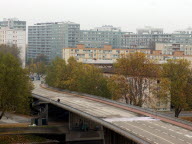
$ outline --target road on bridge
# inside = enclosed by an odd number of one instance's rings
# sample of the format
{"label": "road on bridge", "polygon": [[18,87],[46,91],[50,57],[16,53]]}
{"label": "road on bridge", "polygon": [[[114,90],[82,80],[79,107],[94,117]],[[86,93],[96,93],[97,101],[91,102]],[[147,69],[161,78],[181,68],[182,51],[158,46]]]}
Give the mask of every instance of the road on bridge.
{"label": "road on bridge", "polygon": [[40,82],[34,82],[35,86],[35,88],[32,93],[39,96],[46,98],[47,98],[52,101],[57,102],[58,99],[60,99],[59,103],[63,105],[64,107],[67,106],[77,109],[81,112],[88,114],[98,119],[100,119],[108,123],[112,126],[115,126],[121,129],[127,133],[139,138],[149,143],[158,144],[192,144],[192,131],[174,125],[154,118],[129,111],[115,106],[100,102],[89,99],[66,92],[62,92],[54,91],[44,88],[40,86]]}

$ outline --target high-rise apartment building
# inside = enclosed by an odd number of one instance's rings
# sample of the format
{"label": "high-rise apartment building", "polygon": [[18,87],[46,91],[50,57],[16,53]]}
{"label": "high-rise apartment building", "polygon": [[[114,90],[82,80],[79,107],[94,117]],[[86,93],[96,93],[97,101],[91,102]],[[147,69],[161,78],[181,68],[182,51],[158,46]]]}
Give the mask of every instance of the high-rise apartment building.
{"label": "high-rise apartment building", "polygon": [[99,27],[93,28],[95,29],[87,30],[80,30],[80,34],[79,41],[80,44],[84,44],[86,48],[101,48],[105,45],[112,45],[113,48],[120,48],[121,46],[121,37],[122,33],[120,28],[111,26],[112,25],[104,25],[106,26]]}
{"label": "high-rise apartment building", "polygon": [[112,45],[113,48],[117,48],[130,49],[134,48],[145,49],[154,49],[155,47],[155,43],[158,42],[170,42],[172,37],[172,35],[170,34],[165,34],[163,33],[163,29],[159,28],[146,27],[142,29],[137,29],[137,33],[127,32],[122,32],[120,28],[115,27],[111,26],[104,26],[100,27],[97,27],[93,29],[89,30],[81,30],[80,33],[80,39],[79,43],[82,44],[84,44],[86,48],[101,48],[105,45],[110,44],[108,45]]}
{"label": "high-rise apartment building", "polygon": [[163,28],[156,28],[148,27],[137,29],[137,33],[127,32],[122,32],[120,28],[107,25],[88,30],[80,30],[80,25],[75,23],[67,22],[57,22],[53,23],[38,23],[33,26],[29,26],[28,31],[29,31],[28,36],[28,58],[35,58],[38,54],[43,54],[49,57],[49,61],[57,56],[61,57],[62,48],[72,47],[76,47],[77,44],[84,44],[86,48],[102,48],[106,45],[110,45],[113,47],[111,48],[120,49],[155,49],[156,43],[163,43],[167,44],[171,43],[184,44],[192,44],[192,29],[183,30],[168,34],[163,32]]}
{"label": "high-rise apartment building", "polygon": [[0,27],[7,27],[11,29],[19,29],[26,30],[26,21],[21,21],[16,18],[10,18],[8,19],[4,18],[3,21],[0,21]]}
{"label": "high-rise apartment building", "polygon": [[79,38],[80,25],[75,23],[69,22],[55,22],[51,23],[38,23],[33,26],[29,26],[28,29],[28,47],[27,58],[36,58],[38,55],[43,54],[47,57],[49,61],[57,56],[61,57],[62,55],[62,49],[65,48],[70,47],[74,47],[78,44]]}
{"label": "high-rise apartment building", "polygon": [[112,45],[113,48],[120,48],[121,46],[121,38],[122,32],[118,31],[105,31],[89,30],[81,30],[80,33],[79,43],[81,44],[85,44],[85,47],[88,48],[101,48],[105,45]]}
{"label": "high-rise apartment building", "polygon": [[20,52],[20,58],[22,62],[22,66],[25,67],[26,59],[26,21],[21,21],[15,18],[11,18],[9,19],[3,19],[3,21],[0,21],[0,44],[11,45],[15,45],[19,48]]}
{"label": "high-rise apartment building", "polygon": [[0,44],[11,45],[9,46],[14,45],[15,45],[19,48],[20,52],[20,58],[22,62],[22,66],[25,67],[26,55],[26,31],[22,29],[11,29],[7,27],[1,27],[0,30]]}
{"label": "high-rise apartment building", "polygon": [[128,49],[154,49],[155,47],[155,43],[160,42],[166,43],[170,43],[172,39],[172,34],[142,34],[128,33],[124,33],[123,35],[122,33],[121,42],[121,48]]}
{"label": "high-rise apartment building", "polygon": [[174,43],[187,44],[192,44],[192,28],[187,28],[189,29],[175,31],[172,35],[172,41],[170,42]]}

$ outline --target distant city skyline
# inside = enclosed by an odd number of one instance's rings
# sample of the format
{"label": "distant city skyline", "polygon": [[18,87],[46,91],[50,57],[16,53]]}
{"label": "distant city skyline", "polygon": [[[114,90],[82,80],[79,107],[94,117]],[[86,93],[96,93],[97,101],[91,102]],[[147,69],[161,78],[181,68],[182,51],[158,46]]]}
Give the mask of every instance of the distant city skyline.
{"label": "distant city skyline", "polygon": [[110,24],[100,24],[102,25],[89,24],[89,26],[88,27],[77,22],[68,20],[66,21],[62,20],[54,21],[43,21],[31,22],[24,19],[23,19],[16,17],[5,17],[1,19],[0,20],[1,22],[4,19],[10,19],[8,18],[12,19],[15,18],[19,20],[20,21],[26,21],[27,23],[27,27],[30,26],[32,26],[38,23],[42,23],[57,22],[72,22],[80,24],[81,31],[82,30],[89,30],[94,29],[98,27],[109,26],[117,27],[121,29],[122,31],[127,32],[131,32],[136,33],[137,29],[148,28],[146,27],[157,28],[162,28],[165,34],[166,33],[173,33],[174,31],[181,30],[186,30],[190,28],[191,29],[192,29],[192,25],[190,26],[183,27],[181,26],[175,26],[175,30],[173,27],[171,30],[165,27],[160,26],[148,25],[144,25],[139,27],[135,27],[135,30],[133,27],[132,31],[125,27],[120,26],[120,25],[118,26]]}
{"label": "distant city skyline", "polygon": [[163,0],[159,1],[153,0],[134,0],[136,1],[128,0],[96,0],[98,1],[90,0],[70,0],[72,1],[64,0],[32,0],[7,0],[1,2],[0,15],[0,19],[7,18],[16,17],[21,20],[26,20],[28,25],[32,25],[39,22],[69,21],[75,22],[81,24],[81,29],[89,29],[100,26],[105,25],[112,25],[116,27],[121,27],[123,31],[136,32],[136,28],[141,28],[145,26],[150,26],[154,27],[163,28],[166,33],[173,32],[174,30],[187,28],[191,26],[192,28],[192,19],[190,19],[192,14],[192,8],[191,10],[192,0]]}

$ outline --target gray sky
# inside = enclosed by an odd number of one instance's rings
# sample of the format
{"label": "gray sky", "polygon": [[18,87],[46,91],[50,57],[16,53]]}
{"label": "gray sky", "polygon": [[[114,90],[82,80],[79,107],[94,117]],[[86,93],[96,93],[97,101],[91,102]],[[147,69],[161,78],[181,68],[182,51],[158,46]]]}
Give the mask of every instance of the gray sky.
{"label": "gray sky", "polygon": [[176,29],[183,29],[192,26],[192,0],[0,0],[1,7],[0,10],[0,19],[14,17],[27,21],[29,25],[39,22],[65,21],[70,21],[82,24],[81,25],[81,29],[89,29],[97,26],[108,25],[112,25],[118,27],[122,27],[123,30],[135,32],[136,28],[147,26],[160,27],[165,29],[165,32],[171,32]]}

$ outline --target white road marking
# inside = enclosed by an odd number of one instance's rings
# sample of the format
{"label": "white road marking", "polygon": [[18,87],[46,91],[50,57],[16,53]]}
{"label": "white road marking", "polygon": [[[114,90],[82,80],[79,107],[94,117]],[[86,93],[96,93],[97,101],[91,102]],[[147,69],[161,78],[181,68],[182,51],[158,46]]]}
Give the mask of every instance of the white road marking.
{"label": "white road marking", "polygon": [[[159,137],[161,141],[161,139],[164,140],[166,140],[163,142],[167,141],[168,142],[172,144],[173,144],[170,140],[169,142],[169,138],[168,140],[163,138],[163,136],[161,137],[161,134],[160,137],[157,133],[157,135],[155,135],[152,130],[151,132],[150,129],[148,129],[149,131],[144,130],[146,129],[141,129],[139,126],[139,124],[137,127],[135,126],[138,130],[146,131],[147,134],[148,132],[151,136],[152,135],[156,137]],[[76,107],[81,106],[81,102],[80,104],[81,101],[84,102],[81,100],[77,101],[79,100],[75,101],[75,103],[71,103],[69,104],[73,106],[75,104],[79,105]],[[68,97],[65,99],[61,99],[65,102],[61,102],[67,104],[66,100],[67,101],[71,101],[67,99],[69,98]],[[92,107],[91,108],[93,107],[91,103],[91,105],[87,104],[89,102],[87,102],[85,106],[88,107]],[[51,98],[50,99],[50,100],[54,98],[50,96],[48,96],[47,97]],[[60,97],[58,98],[61,98],[61,94],[56,96]],[[192,144],[191,143],[184,141],[188,144]],[[42,95],[46,96],[45,97],[46,97],[47,93],[46,95],[46,93]],[[155,125],[160,126],[162,125],[155,124]],[[186,137],[190,136],[188,137],[191,137],[190,134]],[[128,129],[126,130],[130,131],[132,130]],[[70,95],[73,97],[76,97],[72,95]],[[121,127],[125,129],[127,128],[123,127]],[[68,94],[64,95],[64,96],[68,96],[66,95]],[[103,113],[105,114],[105,110]],[[167,130],[169,128],[168,126]],[[155,142],[154,142],[154,143],[158,144]],[[152,122],[151,120],[150,123]],[[39,90],[41,90],[40,88]],[[90,99],[89,101],[91,101]],[[88,109],[90,108],[86,108]],[[165,126],[164,128],[166,128]],[[181,134],[180,132],[179,134]],[[180,140],[182,140],[181,138]]]}
{"label": "white road marking", "polygon": [[150,141],[152,141],[148,138],[145,138]]}
{"label": "white road marking", "polygon": [[170,140],[164,139],[164,138],[154,134],[148,131],[146,131],[146,130],[135,126],[127,123],[129,125],[141,130],[147,132],[145,133],[149,133],[149,134],[159,138],[169,143],[173,144],[175,143],[168,141]]}
{"label": "white road marking", "polygon": [[167,128],[165,126],[161,126],[163,128]]}
{"label": "white road marking", "polygon": [[170,136],[175,138],[175,136],[171,135]]}
{"label": "white road marking", "polygon": [[184,129],[183,131],[187,132],[188,131]]}
{"label": "white road marking", "polygon": [[130,121],[128,122],[141,121],[155,121],[157,120],[150,117],[130,117],[132,118],[127,117],[123,117],[119,118],[120,117],[116,118],[118,117],[114,117],[112,118],[104,118],[103,120],[107,121],[108,122],[115,122],[120,121],[125,122]]}
{"label": "white road marking", "polygon": [[155,130],[160,132],[160,130],[159,129],[155,129]]}
{"label": "white road marking", "polygon": [[179,138],[179,140],[184,141],[184,140]]}
{"label": "white road marking", "polygon": [[192,138],[192,135],[184,135],[187,137]]}
{"label": "white road marking", "polygon": [[174,131],[175,130],[169,129],[170,131]]}
{"label": "white road marking", "polygon": [[181,134],[183,133],[177,132],[175,133]]}

